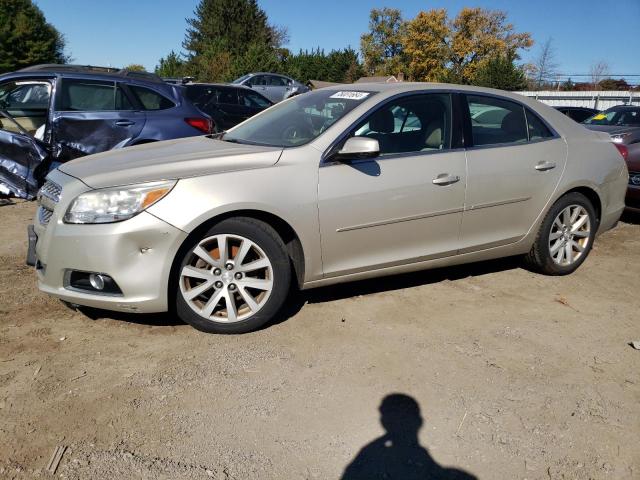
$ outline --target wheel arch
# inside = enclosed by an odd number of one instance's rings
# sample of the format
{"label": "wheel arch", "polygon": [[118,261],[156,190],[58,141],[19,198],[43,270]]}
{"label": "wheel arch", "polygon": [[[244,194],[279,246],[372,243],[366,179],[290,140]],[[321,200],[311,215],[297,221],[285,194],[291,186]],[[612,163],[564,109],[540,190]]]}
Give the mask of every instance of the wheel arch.
{"label": "wheel arch", "polygon": [[[240,217],[253,219],[262,221],[274,228],[284,243],[291,262],[294,277],[299,287],[303,286],[305,273],[305,260],[303,247],[298,234],[289,223],[280,217],[272,213],[260,210],[250,209],[239,209],[221,213],[206,220],[192,230],[187,237],[182,243],[173,259],[169,281],[169,292],[171,292],[175,286],[176,270],[183,255],[190,244],[193,238],[201,235],[216,224],[227,219]],[[170,294],[168,298],[172,298]]]}
{"label": "wheel arch", "polygon": [[570,193],[574,193],[575,192],[583,194],[592,204],[596,212],[596,219],[599,226],[602,215],[602,200],[599,194],[595,189],[585,185],[574,187],[566,191],[558,197],[558,199]]}

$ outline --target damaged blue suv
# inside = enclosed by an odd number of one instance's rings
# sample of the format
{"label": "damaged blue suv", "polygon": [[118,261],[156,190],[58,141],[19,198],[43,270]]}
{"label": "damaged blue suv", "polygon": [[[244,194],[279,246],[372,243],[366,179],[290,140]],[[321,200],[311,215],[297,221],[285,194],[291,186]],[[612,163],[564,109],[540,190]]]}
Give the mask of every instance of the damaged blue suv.
{"label": "damaged blue suv", "polygon": [[83,156],[123,147],[164,140],[207,134],[212,130],[211,119],[188,101],[181,86],[167,84],[154,74],[100,67],[65,65],[39,65],[0,76],[0,193],[28,199],[34,198],[40,184],[48,172],[61,163]]}

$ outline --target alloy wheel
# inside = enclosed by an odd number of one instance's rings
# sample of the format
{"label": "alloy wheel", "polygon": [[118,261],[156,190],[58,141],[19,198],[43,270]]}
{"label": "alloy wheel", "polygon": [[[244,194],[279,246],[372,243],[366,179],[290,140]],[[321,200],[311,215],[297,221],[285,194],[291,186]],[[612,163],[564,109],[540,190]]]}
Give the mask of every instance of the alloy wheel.
{"label": "alloy wheel", "polygon": [[574,204],[566,207],[559,213],[552,224],[549,236],[549,253],[555,264],[562,266],[567,266],[571,265],[580,259],[583,255],[587,248],[591,238],[591,222],[588,211],[581,205]]}
{"label": "alloy wheel", "polygon": [[263,250],[253,241],[245,237],[229,234],[220,234],[204,238],[191,251],[189,259],[182,269],[180,275],[180,290],[184,299],[191,309],[204,318],[211,321],[230,323],[248,319],[260,310],[266,303],[273,289],[273,268],[271,262]]}

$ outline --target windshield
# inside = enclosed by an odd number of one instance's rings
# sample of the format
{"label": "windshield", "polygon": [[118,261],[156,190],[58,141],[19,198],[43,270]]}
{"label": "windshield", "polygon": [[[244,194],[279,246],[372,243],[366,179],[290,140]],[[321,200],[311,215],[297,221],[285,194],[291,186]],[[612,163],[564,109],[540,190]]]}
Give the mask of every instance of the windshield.
{"label": "windshield", "polygon": [[286,148],[303,145],[315,139],[341,118],[359,105],[366,99],[370,98],[376,92],[326,90],[322,89],[300,95],[268,109],[263,113],[250,119],[232,130],[220,139],[227,141]]}
{"label": "windshield", "polygon": [[598,113],[583,121],[584,124],[614,126],[640,126],[640,108],[626,108],[624,109],[610,109],[600,113]]}

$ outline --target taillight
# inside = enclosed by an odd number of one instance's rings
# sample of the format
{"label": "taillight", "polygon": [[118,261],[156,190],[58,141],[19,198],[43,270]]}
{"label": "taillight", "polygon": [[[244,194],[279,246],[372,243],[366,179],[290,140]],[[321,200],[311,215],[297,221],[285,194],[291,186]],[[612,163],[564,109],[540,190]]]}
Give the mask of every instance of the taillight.
{"label": "taillight", "polygon": [[618,150],[625,161],[628,159],[628,150],[627,146],[622,144],[616,143],[614,143],[615,146]]}
{"label": "taillight", "polygon": [[185,122],[191,126],[201,131],[206,134],[211,133],[212,129],[212,124],[211,120],[205,118],[199,117],[195,117],[191,118],[185,118]]}

